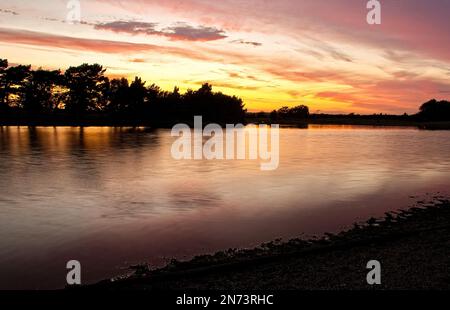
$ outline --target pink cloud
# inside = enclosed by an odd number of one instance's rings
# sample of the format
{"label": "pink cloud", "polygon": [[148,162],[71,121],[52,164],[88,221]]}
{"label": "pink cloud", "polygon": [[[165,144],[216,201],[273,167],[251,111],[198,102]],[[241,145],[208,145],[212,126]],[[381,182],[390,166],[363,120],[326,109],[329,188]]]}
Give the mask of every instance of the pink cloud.
{"label": "pink cloud", "polygon": [[150,44],[146,44],[125,42],[96,39],[89,39],[64,36],[38,32],[23,30],[0,28],[0,41],[12,44],[20,44],[42,46],[54,48],[77,50],[81,50],[93,52],[112,54],[131,54],[141,52],[164,53],[194,59],[206,60],[206,56],[198,52],[175,47],[168,47]]}
{"label": "pink cloud", "polygon": [[159,7],[164,9],[174,16],[188,20],[208,23],[222,28],[227,31],[237,30],[252,33],[258,32],[265,33],[278,33],[300,39],[303,34],[311,34],[316,38],[323,41],[330,40],[340,40],[346,42],[393,49],[405,49],[447,61],[450,61],[450,37],[447,32],[450,27],[450,20],[447,15],[450,10],[450,2],[443,0],[425,1],[421,0],[399,1],[382,1],[382,24],[378,26],[371,26],[366,23],[366,1],[356,0],[330,0],[326,1],[308,0],[299,1],[295,0],[262,1],[258,0],[224,0],[220,1],[192,0],[177,1],[173,0],[163,0],[156,2],[140,0],[128,0],[126,8],[122,5],[121,1],[107,0],[98,0],[101,2],[118,5],[136,13],[149,11],[143,8]]}

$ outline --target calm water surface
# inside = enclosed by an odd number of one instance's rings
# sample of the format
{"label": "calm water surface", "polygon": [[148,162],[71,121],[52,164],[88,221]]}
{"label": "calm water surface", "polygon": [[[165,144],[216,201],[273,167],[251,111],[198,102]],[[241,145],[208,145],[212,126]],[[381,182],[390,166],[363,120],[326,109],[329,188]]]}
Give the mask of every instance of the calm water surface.
{"label": "calm water surface", "polygon": [[450,131],[422,131],[411,128],[380,128],[337,126],[312,126],[308,129],[282,129],[280,135],[280,168],[274,171],[260,171],[259,163],[254,161],[174,161],[169,153],[174,140],[168,130],[147,131],[142,129],[96,128],[48,128],[0,127],[0,288],[56,288],[65,286],[66,262],[75,258],[82,263],[82,282],[87,283],[126,272],[123,267],[146,261],[158,266],[173,257],[182,259],[231,247],[251,247],[279,237],[286,238],[340,230],[359,220],[381,215],[386,211],[407,207],[427,193],[445,193],[450,186]]}

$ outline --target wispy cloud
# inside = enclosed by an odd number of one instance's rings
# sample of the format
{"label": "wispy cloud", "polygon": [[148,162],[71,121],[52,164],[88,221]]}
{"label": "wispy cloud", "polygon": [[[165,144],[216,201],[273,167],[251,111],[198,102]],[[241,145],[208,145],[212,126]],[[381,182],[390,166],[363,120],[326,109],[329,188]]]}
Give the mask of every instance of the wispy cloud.
{"label": "wispy cloud", "polygon": [[130,59],[129,62],[136,63],[145,63],[146,61],[145,59],[141,58],[132,58],[134,59]]}
{"label": "wispy cloud", "polygon": [[19,13],[15,11],[8,9],[0,9],[0,13],[8,14],[17,15],[15,16],[19,15]]}
{"label": "wispy cloud", "polygon": [[208,27],[202,26],[196,27],[192,26],[182,23],[171,27],[163,29],[162,34],[174,40],[199,41],[212,41],[227,38],[227,36],[223,30],[218,29],[214,27]]}
{"label": "wispy cloud", "polygon": [[100,30],[105,30],[120,33],[124,33],[132,35],[156,35],[168,37],[172,40],[185,41],[213,41],[228,38],[224,31],[214,27],[200,26],[192,26],[185,23],[177,23],[172,26],[158,29],[159,23],[154,23],[131,21],[114,21],[107,23],[100,23],[94,26],[95,29]]}
{"label": "wispy cloud", "polygon": [[95,24],[94,28],[98,30],[104,30],[111,31],[117,33],[125,33],[135,35],[139,34],[152,35],[160,33],[155,28],[159,25],[156,23],[139,22],[133,21],[113,21],[115,22],[103,23]]}
{"label": "wispy cloud", "polygon": [[205,60],[206,56],[198,52],[175,47],[162,46],[158,45],[105,40],[95,39],[89,39],[64,36],[32,31],[11,29],[5,28],[0,28],[0,42],[15,44],[20,44],[31,45],[54,48],[66,49],[111,54],[130,54],[143,52],[150,53],[161,53],[194,59]]}
{"label": "wispy cloud", "polygon": [[248,45],[251,45],[256,47],[264,45],[262,43],[253,41],[246,41],[241,39],[239,40],[234,40],[230,42],[233,43]]}

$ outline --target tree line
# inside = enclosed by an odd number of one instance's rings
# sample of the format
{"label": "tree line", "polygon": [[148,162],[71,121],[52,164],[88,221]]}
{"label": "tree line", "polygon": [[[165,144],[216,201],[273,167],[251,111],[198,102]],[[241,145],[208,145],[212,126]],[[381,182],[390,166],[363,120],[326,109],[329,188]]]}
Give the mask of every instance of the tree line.
{"label": "tree line", "polygon": [[421,105],[417,114],[411,115],[358,115],[354,114],[342,115],[310,114],[308,106],[283,107],[270,113],[262,112],[256,114],[246,113],[242,99],[219,92],[213,92],[211,84],[205,83],[197,90],[188,90],[182,94],[176,86],[173,91],[165,91],[155,84],[148,85],[139,76],[130,82],[126,78],[110,79],[105,75],[106,70],[100,64],[85,64],[75,67],[70,67],[66,71],[38,69],[34,70],[30,66],[18,65],[9,67],[8,60],[0,59],[0,120],[19,118],[26,123],[30,123],[41,116],[46,116],[49,124],[62,120],[82,120],[88,118],[110,120],[113,124],[130,121],[136,123],[171,123],[192,121],[195,115],[202,115],[207,122],[230,123],[239,123],[252,118],[265,118],[270,122],[311,119],[324,117],[394,119],[410,121],[450,121],[450,102],[444,100],[440,101],[433,99]]}
{"label": "tree line", "polygon": [[202,115],[205,120],[219,122],[243,122],[246,113],[242,99],[219,92],[213,92],[211,84],[204,83],[198,90],[188,90],[182,94],[177,86],[171,91],[165,91],[155,84],[147,86],[145,81],[138,77],[130,82],[126,78],[110,79],[105,75],[106,69],[98,64],[85,64],[75,67],[70,67],[64,73],[60,70],[46,70],[41,68],[34,70],[29,66],[19,65],[10,67],[7,60],[0,59],[0,112],[4,115],[22,113],[29,115],[46,115],[57,114],[76,119],[81,119],[89,115],[97,115],[106,116],[111,119],[150,121],[173,120],[171,121],[192,120],[194,115]]}

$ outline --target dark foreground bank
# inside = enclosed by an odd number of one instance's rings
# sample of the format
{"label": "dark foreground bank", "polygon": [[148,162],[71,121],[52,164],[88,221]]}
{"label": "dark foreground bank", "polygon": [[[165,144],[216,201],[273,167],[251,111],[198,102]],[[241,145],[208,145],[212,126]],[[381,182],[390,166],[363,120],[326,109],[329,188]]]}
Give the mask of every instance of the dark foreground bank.
{"label": "dark foreground bank", "polygon": [[103,281],[89,287],[94,289],[131,290],[175,289],[226,290],[275,290],[298,289],[304,290],[325,289],[374,289],[365,280],[369,271],[366,267],[368,260],[378,260],[381,264],[382,284],[375,287],[379,289],[450,289],[450,201],[443,197],[435,196],[433,202],[419,202],[411,209],[387,213],[383,219],[371,219],[363,224],[355,224],[353,228],[335,235],[327,234],[321,238],[309,240],[293,239],[288,242],[274,241],[250,250],[229,250],[212,255],[200,256],[188,262],[174,261],[163,269],[151,270],[146,266],[134,266],[135,274],[126,278]]}

